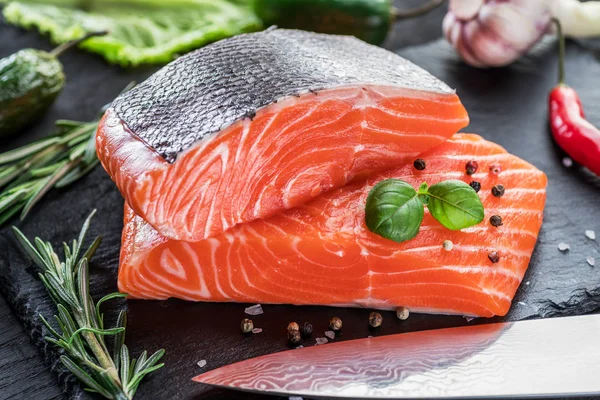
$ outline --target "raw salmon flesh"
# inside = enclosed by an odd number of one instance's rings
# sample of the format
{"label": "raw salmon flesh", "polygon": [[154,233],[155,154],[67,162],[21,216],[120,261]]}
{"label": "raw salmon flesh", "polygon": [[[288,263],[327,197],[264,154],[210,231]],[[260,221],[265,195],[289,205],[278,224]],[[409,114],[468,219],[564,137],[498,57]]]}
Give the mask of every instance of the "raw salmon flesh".
{"label": "raw salmon flesh", "polygon": [[[161,299],[172,297],[197,301],[281,303],[364,307],[387,309],[404,306],[415,312],[447,313],[487,317],[506,314],[528,266],[542,222],[547,180],[544,173],[495,144],[471,134],[456,134],[447,142],[421,155],[428,165],[424,171],[417,171],[411,163],[378,174],[362,182],[356,182],[322,195],[308,203],[269,218],[239,225],[226,232],[198,242],[177,241],[164,237],[126,206],[118,284],[120,290],[136,298]],[[474,180],[481,183],[480,195],[487,216],[481,224],[459,231],[452,231],[439,224],[426,210],[422,227],[416,238],[399,244],[370,232],[364,224],[365,199],[373,185],[386,178],[400,178],[416,187],[424,181],[431,185],[447,179],[460,179],[469,183]],[[465,163],[476,160],[480,167],[473,176],[465,175]],[[499,182],[506,187],[505,194],[499,198],[492,195],[491,187]],[[503,226],[493,227],[488,220],[493,215],[502,216]],[[445,250],[442,245],[445,240],[453,241],[453,249]],[[495,263],[487,256],[496,251],[500,259]],[[502,170],[497,175],[489,170],[494,164]]]}
{"label": "raw salmon flesh", "polygon": [[[97,133],[97,155],[133,210],[166,238],[194,241],[216,236],[238,224],[267,217],[303,204],[321,194],[389,168],[405,164],[419,154],[442,143],[468,123],[467,113],[454,91],[422,69],[395,54],[352,38],[281,29],[239,36],[221,41],[179,58],[130,91],[117,98],[103,117]],[[219,293],[212,289],[210,297]]]}

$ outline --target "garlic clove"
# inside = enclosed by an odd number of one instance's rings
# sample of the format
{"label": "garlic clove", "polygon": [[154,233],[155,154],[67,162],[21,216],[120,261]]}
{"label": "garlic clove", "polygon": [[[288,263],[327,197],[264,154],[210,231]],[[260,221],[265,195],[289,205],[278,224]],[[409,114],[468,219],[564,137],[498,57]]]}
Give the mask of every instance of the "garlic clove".
{"label": "garlic clove", "polygon": [[464,21],[470,20],[476,16],[483,5],[485,0],[449,0],[449,10],[455,15],[457,19]]}
{"label": "garlic clove", "polygon": [[550,15],[548,11],[545,7],[538,7],[518,8],[515,4],[507,3],[503,3],[493,7],[483,7],[479,17],[483,25],[490,29],[496,35],[502,39],[508,46],[518,51],[517,56],[526,51],[541,38],[550,23]]}
{"label": "garlic clove", "polygon": [[465,26],[465,39],[470,45],[472,52],[481,63],[487,66],[502,66],[507,64],[519,57],[520,52],[511,47],[497,35],[493,31],[483,28],[480,23],[472,26]]}

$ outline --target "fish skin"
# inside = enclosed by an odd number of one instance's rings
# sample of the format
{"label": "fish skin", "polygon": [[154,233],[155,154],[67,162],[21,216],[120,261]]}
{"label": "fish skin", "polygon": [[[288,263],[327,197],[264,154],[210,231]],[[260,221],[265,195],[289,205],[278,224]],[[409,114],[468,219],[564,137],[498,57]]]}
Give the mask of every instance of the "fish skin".
{"label": "fish skin", "polygon": [[453,90],[424,70],[398,55],[350,36],[328,35],[296,30],[270,29],[262,32],[240,35],[211,44],[177,59],[131,90],[120,95],[112,104],[113,111],[136,136],[168,162],[173,163],[180,153],[204,138],[212,136],[243,118],[252,118],[262,108],[288,97],[316,93],[325,89],[364,85],[405,88],[444,95],[454,94]]}
{"label": "fish skin", "polygon": [[385,169],[412,161],[414,156],[442,143],[459,129],[469,124],[467,113],[456,94],[437,94],[398,87],[363,85],[323,90],[316,95],[311,93],[298,97],[288,97],[258,111],[252,120],[240,120],[214,136],[206,137],[180,154],[175,163],[170,164],[129,130],[113,109],[108,110],[100,123],[96,137],[98,157],[133,210],[164,236],[177,240],[197,241],[217,235],[240,223],[267,218],[277,213],[303,204],[320,194]]}
{"label": "fish skin", "polygon": [[467,113],[452,89],[419,67],[393,53],[351,37],[328,35],[292,30],[270,29],[263,32],[241,35],[215,43],[181,57],[163,68],[139,85],[115,99],[100,123],[97,134],[97,153],[103,165],[133,209],[163,235],[173,239],[196,241],[217,235],[238,224],[261,218],[301,205],[320,194],[381,170],[400,165],[416,155],[442,142],[469,123]]}
{"label": "fish skin", "polygon": [[[487,317],[507,314],[516,291],[527,269],[543,219],[547,180],[545,174],[530,164],[506,152],[502,147],[471,134],[456,134],[447,142],[421,155],[428,167],[420,172],[410,164],[381,173],[363,182],[357,182],[322,195],[308,203],[265,220],[258,220],[240,225],[220,235],[195,243],[171,240],[163,237],[126,206],[118,285],[120,290],[133,298],[162,299],[173,297],[197,301],[268,303],[345,306],[391,309],[404,306],[415,312],[443,313]],[[480,195],[485,209],[485,219],[479,225],[459,231],[450,231],[433,219],[426,209],[420,233],[414,239],[401,243],[390,241],[368,231],[364,222],[364,204],[369,191],[378,181],[390,178],[403,179],[416,187],[424,181],[432,184],[448,179],[475,180],[481,183]],[[480,169],[471,176],[466,175],[464,167],[468,160],[477,160]],[[495,198],[490,189],[499,182],[507,188],[503,197]],[[494,214],[502,215],[504,225],[492,227],[487,220]],[[493,264],[487,257],[490,250],[500,253],[500,262]],[[497,175],[488,173],[491,164],[500,164],[503,170]],[[451,251],[443,250],[443,240],[451,240],[454,245]]]}

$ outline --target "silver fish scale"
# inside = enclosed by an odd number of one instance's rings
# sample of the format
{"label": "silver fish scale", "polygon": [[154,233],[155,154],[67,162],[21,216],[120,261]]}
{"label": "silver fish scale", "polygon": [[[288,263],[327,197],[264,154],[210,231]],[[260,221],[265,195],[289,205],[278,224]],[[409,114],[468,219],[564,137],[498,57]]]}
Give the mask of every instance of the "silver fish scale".
{"label": "silver fish scale", "polygon": [[242,118],[252,118],[258,110],[282,98],[340,86],[366,84],[394,86],[439,93],[454,93],[448,86],[424,70],[395,54],[351,37],[318,34],[294,30],[271,29],[258,33],[242,35],[215,43],[181,57],[163,68],[132,90],[121,95],[113,102],[112,107],[131,131],[169,162],[174,162],[178,154],[203,138],[216,133]]}

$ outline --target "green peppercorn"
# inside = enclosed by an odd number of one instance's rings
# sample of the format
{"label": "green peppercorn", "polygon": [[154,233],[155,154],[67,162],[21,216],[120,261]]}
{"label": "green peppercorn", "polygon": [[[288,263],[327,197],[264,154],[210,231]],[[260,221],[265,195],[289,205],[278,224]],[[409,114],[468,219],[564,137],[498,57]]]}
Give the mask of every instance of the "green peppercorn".
{"label": "green peppercorn", "polygon": [[472,181],[469,185],[474,189],[477,194],[480,191],[481,187],[481,186],[480,182],[474,181]]}
{"label": "green peppercorn", "polygon": [[425,160],[418,158],[420,159],[416,159],[413,164],[414,168],[420,171],[424,170],[426,168],[426,164]]}
{"label": "green peppercorn", "polygon": [[383,318],[381,314],[377,312],[371,312],[369,316],[369,325],[374,328],[379,328],[382,324]]}
{"label": "green peppercorn", "polygon": [[443,249],[447,251],[451,251],[453,248],[453,242],[449,240],[444,240],[443,245],[442,244]]}
{"label": "green peppercorn", "polygon": [[253,321],[249,319],[245,318],[241,321],[240,327],[242,332],[245,333],[251,333],[254,328]]}
{"label": "green peppercorn", "polygon": [[342,329],[342,321],[341,319],[337,317],[333,317],[329,322],[329,326],[331,330],[336,331],[338,331]]}
{"label": "green peppercorn", "polygon": [[499,198],[503,196],[505,192],[505,188],[502,184],[498,184],[494,186],[493,186],[491,190],[492,194],[496,197]]}
{"label": "green peppercorn", "polygon": [[498,215],[492,215],[494,216],[490,217],[490,224],[495,227],[498,227],[503,225],[502,218]]}
{"label": "green peppercorn", "polygon": [[313,327],[311,323],[305,322],[302,327],[301,334],[302,337],[307,338],[311,336],[313,331]]}

